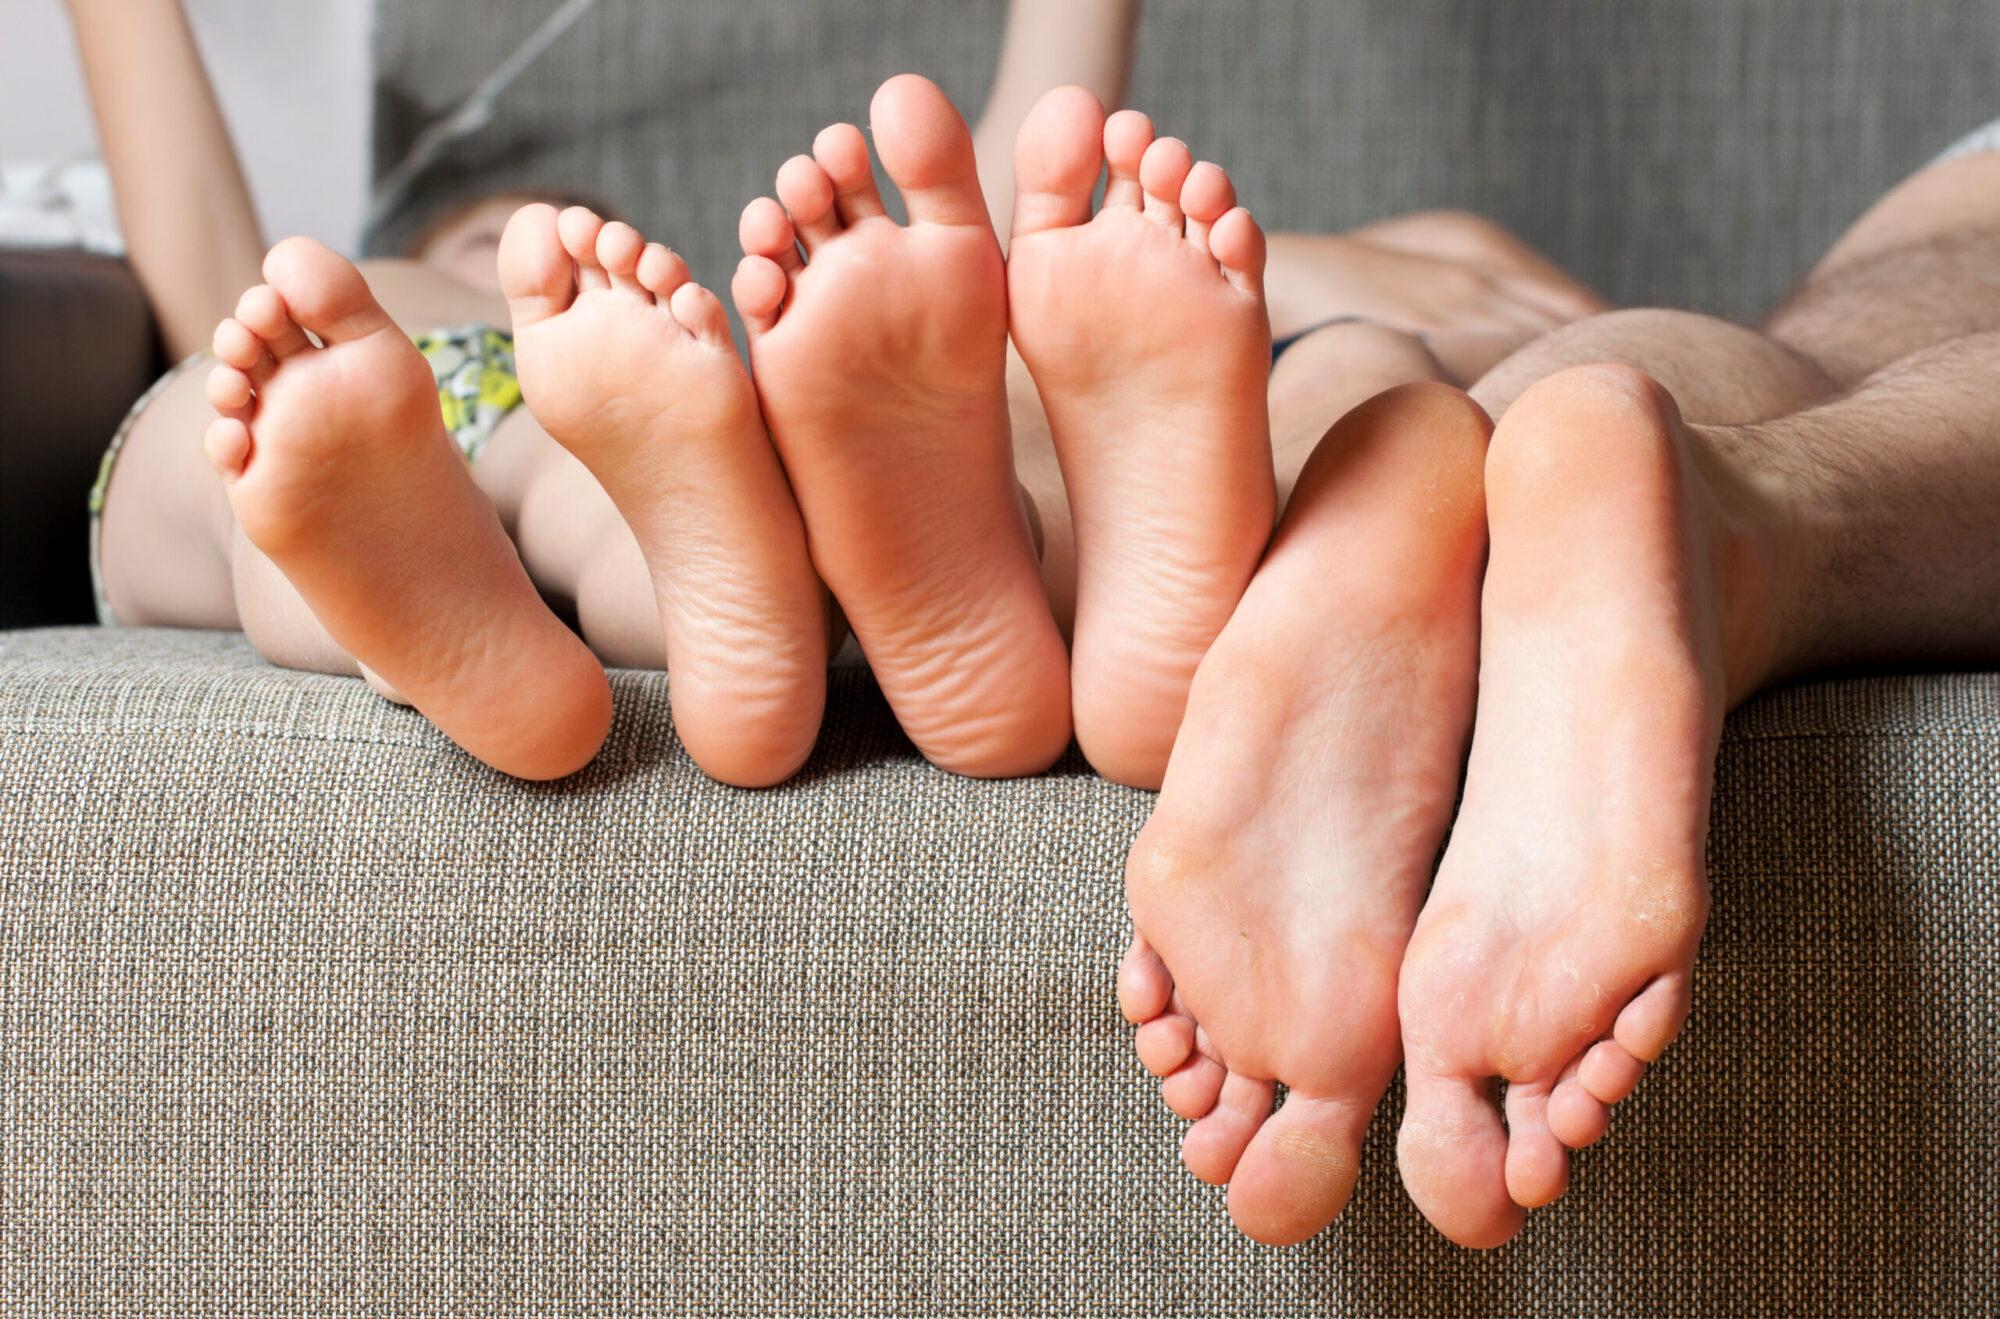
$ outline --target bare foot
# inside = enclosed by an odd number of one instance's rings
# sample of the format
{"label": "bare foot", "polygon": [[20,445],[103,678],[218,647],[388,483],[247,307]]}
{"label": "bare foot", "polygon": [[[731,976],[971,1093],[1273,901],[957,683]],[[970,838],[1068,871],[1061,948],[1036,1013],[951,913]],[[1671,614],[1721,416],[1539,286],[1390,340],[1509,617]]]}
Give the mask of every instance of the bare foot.
{"label": "bare foot", "polygon": [[[1472,717],[1478,648],[1479,577],[1486,538],[1480,479],[1489,422],[1464,394],[1437,384],[1398,387],[1358,406],[1330,431],[1308,464],[1264,563],[1199,671],[1157,809],[1135,845],[1126,880],[1138,938],[1120,973],[1121,1005],[1140,1027],[1135,1044],[1173,1110],[1196,1121],[1182,1148],[1187,1166],[1205,1181],[1230,1184],[1229,1211],[1244,1232],[1271,1245],[1300,1242],[1332,1222],[1352,1193],[1363,1136],[1402,1053],[1396,1013],[1397,972],[1451,814]],[[1285,1106],[1271,1113],[1275,1081],[1291,1087]]]}
{"label": "bare foot", "polygon": [[650,571],[664,634],[676,730],[693,759],[712,777],[741,787],[765,786],[790,777],[811,753],[823,710],[827,656],[825,606],[787,480],[764,428],[752,384],[734,350],[724,309],[713,293],[692,282],[681,259],[622,223],[606,224],[590,210],[535,204],[514,214],[498,252],[501,279],[512,309],[523,394],[539,423],[597,476],[637,538]]}
{"label": "bare foot", "polygon": [[222,415],[210,426],[205,445],[244,533],[288,578],[335,641],[472,755],[509,774],[538,780],[566,776],[591,760],[608,729],[612,706],[604,673],[582,642],[547,609],[528,578],[496,515],[443,426],[434,378],[422,354],[386,315],[353,265],[311,239],[295,238],[276,245],[264,262],[265,279],[217,329],[210,397]]}
{"label": "bare foot", "polygon": [[[1071,685],[1078,742],[1096,770],[1117,782],[1159,787],[1196,668],[1241,596],[1271,533],[1275,499],[1266,392],[1271,363],[1269,329],[1262,297],[1263,237],[1220,168],[1193,163],[1184,144],[1155,136],[1145,116],[1125,110],[1107,120],[1092,94],[1071,86],[1044,96],[1022,128],[1016,154],[1017,196],[1008,271],[1013,338],[1039,389],[1069,494],[1076,539],[1077,586]],[[1102,209],[1091,215],[1092,191],[1107,159],[1111,175]]]}
{"label": "bare foot", "polygon": [[1407,954],[1399,993],[1409,1092],[1398,1157],[1409,1193],[1433,1224],[1458,1243],[1489,1248],[1512,1237],[1529,1209],[1558,1199],[1568,1184],[1568,1152],[1604,1135],[1610,1112],[1675,1036],[1688,1013],[1694,960],[1709,906],[1704,858],[1713,765],[1726,698],[1725,662],[1739,658],[1750,609],[1725,620],[1725,600],[1748,601],[1770,553],[1748,493],[1711,484],[1695,437],[1661,387],[1626,368],[1598,366],[1559,372],[1523,393],[1497,427],[1486,468],[1492,556],[1485,580],[1477,721],[1464,798],[1447,852]]}
{"label": "bare foot", "polygon": [[1037,773],[1059,757],[1070,737],[1067,658],[1042,588],[1029,522],[1013,472],[1005,387],[1006,291],[1001,255],[978,185],[969,131],[943,94],[925,79],[905,74],[884,84],[870,113],[883,166],[901,190],[911,223],[900,227],[884,213],[860,130],[840,124],[821,132],[811,157],[792,158],[777,176],[779,204],[763,198],[744,212],[741,232],[746,254],[732,288],[746,326],[757,392],[804,517],[813,562],[836,597],[901,724],[925,756],[946,769],[983,778]]}

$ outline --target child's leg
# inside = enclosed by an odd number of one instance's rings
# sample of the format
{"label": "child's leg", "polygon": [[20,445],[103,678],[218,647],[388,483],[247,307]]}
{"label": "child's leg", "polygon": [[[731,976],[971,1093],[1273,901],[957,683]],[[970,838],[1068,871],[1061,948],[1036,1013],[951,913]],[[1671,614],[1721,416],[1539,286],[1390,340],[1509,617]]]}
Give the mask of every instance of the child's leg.
{"label": "child's leg", "polygon": [[[566,580],[587,634],[600,649],[662,651],[673,677],[674,719],[682,740],[707,773],[740,786],[770,785],[795,773],[814,744],[823,707],[827,644],[825,599],[808,555],[804,528],[717,299],[690,279],[681,259],[621,223],[607,225],[585,208],[535,204],[515,213],[500,249],[500,275],[511,304],[523,394],[541,422],[575,459],[543,461],[522,498],[516,533],[526,556]],[[562,520],[607,496],[625,516],[601,535],[564,542]],[[603,485],[595,495],[576,481],[580,463]]]}
{"label": "child's leg", "polygon": [[[509,773],[543,779],[573,772],[594,755],[610,719],[608,686],[585,646],[542,604],[500,522],[442,425],[431,367],[378,303],[355,268],[308,239],[276,247],[264,265],[269,284],[251,290],[217,331],[209,398],[222,414],[204,439],[246,539],[272,558],[340,649],[375,673],[474,755]],[[265,604],[282,618],[284,592],[265,592],[245,550],[238,595],[262,630]]]}

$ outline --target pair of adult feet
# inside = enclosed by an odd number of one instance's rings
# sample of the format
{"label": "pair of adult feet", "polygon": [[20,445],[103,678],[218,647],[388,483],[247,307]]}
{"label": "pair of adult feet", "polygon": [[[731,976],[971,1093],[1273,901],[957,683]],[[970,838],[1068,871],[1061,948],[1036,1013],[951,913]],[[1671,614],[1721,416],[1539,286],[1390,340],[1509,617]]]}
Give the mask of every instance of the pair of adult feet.
{"label": "pair of adult feet", "polygon": [[[1111,118],[1079,88],[1051,94],[1022,131],[1012,260],[1004,262],[980,192],[969,130],[935,85],[907,75],[884,84],[871,107],[877,149],[910,214],[905,226],[886,215],[860,129],[836,124],[778,172],[776,194],[745,209],[733,294],[749,335],[750,373],[737,361],[721,305],[670,251],[581,208],[526,207],[511,220],[498,255],[524,395],[537,420],[597,476],[638,538],[656,586],[682,742],[712,776],[746,786],[789,778],[811,749],[824,701],[825,582],[906,730],[932,761],[963,774],[1006,777],[1045,769],[1077,734],[1093,764],[1120,781],[1157,786],[1196,665],[1241,595],[1272,528],[1274,491],[1263,391],[1269,348],[1261,291],[1263,238],[1222,174],[1130,112]],[[440,432],[424,366],[343,260],[295,239],[273,250],[261,285],[219,331],[210,450],[249,538],[273,556],[342,646],[477,756],[524,777],[559,776],[587,761],[594,715],[559,737],[539,730],[532,684],[559,675],[563,692],[589,686]],[[1004,376],[1010,332],[1041,388],[1072,499],[1079,549],[1079,601],[1072,658],[1045,599],[1025,497],[1014,479]],[[504,607],[473,612],[453,598],[468,574]],[[1107,160],[1112,180],[1101,212],[1090,199]]]}

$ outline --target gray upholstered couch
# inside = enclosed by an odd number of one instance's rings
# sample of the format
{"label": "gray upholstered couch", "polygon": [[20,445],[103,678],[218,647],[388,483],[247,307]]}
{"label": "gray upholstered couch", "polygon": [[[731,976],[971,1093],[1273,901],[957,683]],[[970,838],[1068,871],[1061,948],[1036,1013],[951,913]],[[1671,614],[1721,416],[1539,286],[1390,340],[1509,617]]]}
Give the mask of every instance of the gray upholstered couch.
{"label": "gray upholstered couch", "polygon": [[[917,760],[862,674],[840,676],[817,759],[791,786],[745,794],[703,780],[672,740],[664,676],[619,674],[617,729],[599,762],[567,784],[528,786],[491,775],[358,683],[269,669],[235,635],[47,630],[0,634],[0,1312],[8,1315],[1219,1314],[1491,1315],[1976,1314],[2000,1308],[2000,937],[2000,675],[1850,677],[1764,695],[1731,719],[1720,763],[1710,860],[1716,896],[1691,1029],[1579,1166],[1571,1195],[1490,1256],[1451,1248],[1410,1210],[1391,1167],[1392,1094],[1347,1218],[1306,1247],[1271,1252],[1233,1235],[1218,1195],[1179,1171],[1176,1123],[1132,1058],[1110,989],[1124,931],[1119,865],[1150,798],[1100,782],[1073,759],[1038,781],[975,784]],[[1162,0],[1146,21],[1138,101],[1236,172],[1247,201],[1278,226],[1330,227],[1417,205],[1466,204],[1497,214],[1617,297],[1745,314],[1769,299],[1867,199],[2000,101],[2000,14],[1969,0],[1698,0],[1637,6],[1586,0],[1323,0],[1237,6]],[[916,66],[975,104],[994,42],[998,2],[703,0],[645,10],[609,0],[519,86],[501,119],[442,161],[377,235],[387,247],[454,190],[532,176],[610,194],[720,277],[735,209],[825,118],[859,113],[877,76]],[[421,119],[519,39],[544,5],[454,0],[384,14],[379,144],[393,158]]]}

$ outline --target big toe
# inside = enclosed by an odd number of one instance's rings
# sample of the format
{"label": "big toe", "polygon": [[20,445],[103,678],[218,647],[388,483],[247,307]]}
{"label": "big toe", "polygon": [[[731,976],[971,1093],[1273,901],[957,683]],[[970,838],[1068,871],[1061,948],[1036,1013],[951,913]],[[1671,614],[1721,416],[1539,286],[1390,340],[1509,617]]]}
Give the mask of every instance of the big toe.
{"label": "big toe", "polygon": [[1260,1127],[1239,1161],[1230,1183],[1228,1201],[1231,1218],[1246,1235],[1267,1245],[1286,1246],[1305,1241],[1331,1224],[1349,1202],[1358,1176],[1361,1145],[1374,1105],[1302,1096],[1293,1091],[1281,1108]]}
{"label": "big toe", "polygon": [[901,192],[911,221],[953,225],[985,225],[991,223],[978,181],[973,141],[962,116],[937,86],[919,75],[903,74],[889,80],[878,90],[871,105],[871,119],[877,152],[887,173]]}
{"label": "big toe", "polygon": [[294,320],[327,343],[347,341],[380,331],[392,324],[355,265],[314,239],[294,236],[275,245],[264,259],[263,270],[266,282],[281,295]]}
{"label": "big toe", "polygon": [[560,239],[557,224],[558,210],[548,203],[535,203],[519,208],[508,221],[498,251],[498,272],[503,295],[508,299],[515,329],[550,318],[566,310],[575,297],[575,285],[572,262]]}
{"label": "big toe", "polygon": [[1408,1100],[1398,1139],[1398,1165],[1407,1191],[1423,1215],[1445,1236],[1462,1245],[1480,1249],[1496,1247],[1515,1236],[1525,1219],[1525,1212],[1509,1195],[1507,1181],[1508,1140],[1489,1086],[1485,1082],[1430,1074],[1413,1067],[1408,1074]]}
{"label": "big toe", "polygon": [[1016,199],[1012,230],[1015,235],[1082,224],[1090,218],[1092,195],[1102,166],[1103,108],[1095,96],[1083,87],[1071,86],[1051,90],[1036,104],[1019,132],[1015,150]]}

